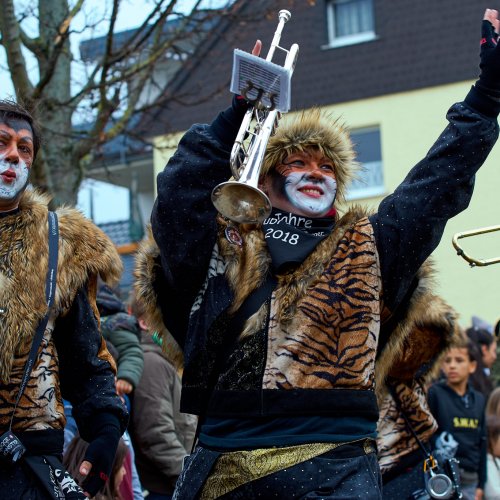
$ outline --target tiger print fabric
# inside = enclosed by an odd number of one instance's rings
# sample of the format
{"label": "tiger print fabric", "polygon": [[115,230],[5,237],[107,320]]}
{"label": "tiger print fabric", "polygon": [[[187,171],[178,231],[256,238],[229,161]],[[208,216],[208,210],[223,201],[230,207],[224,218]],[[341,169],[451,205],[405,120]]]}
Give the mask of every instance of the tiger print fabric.
{"label": "tiger print fabric", "polygon": [[[13,430],[20,432],[28,430],[63,429],[66,421],[59,385],[59,375],[57,354],[52,335],[54,322],[52,317],[47,326],[39,351],[39,355],[19,404],[15,412],[13,423]],[[10,380],[7,384],[0,386],[0,421],[3,428],[7,426],[12,414],[31,345],[26,347],[21,353],[15,356]]]}
{"label": "tiger print fabric", "polygon": [[[418,449],[419,445],[405,421],[392,396],[387,395],[380,407],[380,415],[378,427],[378,436],[377,440],[379,463],[383,474],[397,465],[404,456]],[[417,380],[406,383],[399,383],[395,388],[395,394],[400,402],[401,408],[408,419],[411,426],[422,442],[427,442],[437,428],[437,424],[429,409],[422,382]]]}
{"label": "tiger print fabric", "polygon": [[263,382],[264,389],[306,388],[311,389],[373,389],[375,356],[380,322],[380,308],[381,278],[379,274],[378,257],[375,246],[371,224],[364,218],[342,236],[330,261],[312,288],[297,301],[295,314],[289,322],[278,321],[283,299],[288,290],[279,289],[275,291],[272,302],[268,338],[268,353]]}
{"label": "tiger print fabric", "polygon": [[[422,442],[427,442],[437,427],[435,420],[428,407],[425,389],[437,374],[441,359],[447,348],[457,342],[463,342],[464,334],[458,323],[458,313],[439,296],[434,293],[436,286],[434,265],[429,259],[421,267],[416,275],[417,286],[402,311],[399,320],[391,334],[389,340],[377,361],[376,372],[376,381],[380,411],[377,440],[381,470],[385,473],[397,466],[405,456],[417,450],[419,446],[413,434],[405,423],[401,410],[406,415],[412,428]],[[401,409],[397,407],[393,394],[398,398]]]}

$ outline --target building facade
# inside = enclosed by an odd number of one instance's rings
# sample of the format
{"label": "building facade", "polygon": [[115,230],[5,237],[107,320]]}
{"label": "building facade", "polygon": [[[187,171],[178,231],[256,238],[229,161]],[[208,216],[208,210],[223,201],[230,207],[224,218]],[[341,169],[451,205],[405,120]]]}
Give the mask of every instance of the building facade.
{"label": "building facade", "polygon": [[[143,123],[144,131],[155,139],[154,164],[156,173],[163,168],[179,137],[192,123],[209,121],[230,103],[229,85],[234,47],[250,51],[257,37],[263,39],[265,55],[277,24],[279,8],[288,8],[293,16],[284,29],[280,45],[286,48],[298,42],[300,51],[292,82],[292,111],[284,119],[296,112],[318,106],[345,121],[351,129],[364,170],[359,180],[350,187],[349,203],[362,203],[376,209],[382,198],[394,190],[415,163],[424,156],[446,124],[446,111],[452,103],[463,99],[479,73],[479,46],[481,21],[485,8],[492,6],[488,1],[458,2],[451,0],[422,0],[415,2],[407,0],[292,0],[235,2],[235,20],[231,23],[222,23],[192,57],[187,66],[172,83],[171,92],[178,90],[185,96],[184,105],[158,109]],[[500,276],[500,266],[470,269],[465,261],[457,256],[450,242],[454,233],[473,228],[498,224],[494,191],[500,180],[500,144],[478,174],[473,200],[469,208],[450,222],[434,255],[438,271],[439,292],[460,314],[462,324],[467,327],[473,314],[493,324],[500,315],[495,285]],[[490,235],[464,241],[465,250],[479,257],[494,257],[500,248],[498,232]],[[260,8],[264,13],[259,20],[254,19]]]}

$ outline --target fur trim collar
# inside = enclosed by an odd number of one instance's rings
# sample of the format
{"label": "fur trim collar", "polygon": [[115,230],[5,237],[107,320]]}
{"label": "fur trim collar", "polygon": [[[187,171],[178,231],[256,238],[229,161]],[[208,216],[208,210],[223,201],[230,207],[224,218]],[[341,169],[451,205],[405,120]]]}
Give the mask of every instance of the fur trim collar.
{"label": "fur trim collar", "polygon": [[402,317],[390,333],[389,340],[376,363],[376,381],[377,393],[380,403],[387,393],[386,383],[409,382],[416,377],[425,383],[433,378],[439,368],[441,358],[446,349],[463,338],[463,332],[458,323],[458,313],[432,290],[436,289],[435,272],[432,260],[428,259],[421,267],[417,273],[418,284],[407,303],[399,307],[406,308]]}
{"label": "fur trim collar", "polygon": [[[226,275],[234,295],[234,300],[230,312],[234,312],[238,309],[249,294],[262,285],[269,270],[271,259],[264,238],[264,233],[253,225],[240,225],[239,230],[244,242],[242,246],[231,244],[224,236],[226,226],[233,224],[219,217],[220,230],[219,243],[221,253],[227,263]],[[315,249],[298,268],[291,272],[278,277],[278,284],[276,292],[281,306],[276,318],[281,322],[286,323],[294,317],[297,301],[306,294],[307,290],[321,275],[344,234],[363,218],[367,216],[367,212],[362,206],[354,206],[342,217],[337,221],[334,229],[330,235],[319,243]]]}
{"label": "fur trim collar", "polygon": [[152,235],[151,229],[149,226],[147,232],[147,237],[142,241],[136,254],[134,290],[136,298],[141,304],[145,311],[145,319],[151,331],[157,331],[162,340],[162,349],[167,360],[171,362],[178,371],[182,370],[183,362],[183,353],[181,348],[164,324],[163,318],[158,301],[158,296],[155,286],[157,278],[162,271],[160,263],[160,251]]}
{"label": "fur trim collar", "polygon": [[[45,279],[48,263],[47,221],[49,197],[36,191],[25,191],[19,205],[20,210],[14,214],[0,219],[0,308],[5,311],[0,317],[0,342],[2,346],[0,353],[0,380],[8,381],[14,356],[31,341],[37,325],[46,312],[45,293]],[[63,207],[56,211],[59,221],[59,255],[56,296],[53,311],[55,317],[66,312],[69,308],[78,290],[92,278],[100,275],[103,280],[112,284],[119,280],[122,269],[121,260],[113,244],[105,234],[75,209]]]}

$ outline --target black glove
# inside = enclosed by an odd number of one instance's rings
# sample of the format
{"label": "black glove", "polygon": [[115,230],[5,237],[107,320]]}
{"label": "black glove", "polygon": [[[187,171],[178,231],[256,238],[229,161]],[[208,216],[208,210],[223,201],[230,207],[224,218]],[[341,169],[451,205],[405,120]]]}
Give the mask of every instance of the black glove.
{"label": "black glove", "polygon": [[94,438],[89,444],[84,459],[91,463],[92,467],[87,477],[83,482],[82,487],[84,491],[88,493],[93,497],[106,483],[112,470],[113,463],[120,437],[120,433],[119,428],[113,425],[104,425],[96,434]]}
{"label": "black glove", "polygon": [[233,95],[232,103],[231,106],[219,114],[216,119],[212,122],[211,126],[214,133],[222,143],[228,145],[229,150],[233,144],[243,118],[246,112],[249,107],[249,103],[241,96]]}
{"label": "black glove", "polygon": [[500,48],[498,45],[498,39],[499,35],[495,33],[494,28],[490,21],[482,20],[482,34],[480,56],[480,67],[481,71],[479,79],[476,83],[476,87],[484,93],[495,98],[500,98]]}

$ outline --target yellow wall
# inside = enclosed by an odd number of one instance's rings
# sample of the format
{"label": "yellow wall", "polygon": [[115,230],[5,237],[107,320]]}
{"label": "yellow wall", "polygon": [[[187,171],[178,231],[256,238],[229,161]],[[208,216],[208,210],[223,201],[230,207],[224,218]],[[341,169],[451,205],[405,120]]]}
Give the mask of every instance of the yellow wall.
{"label": "yellow wall", "polygon": [[[343,104],[329,108],[336,114],[341,114],[352,128],[361,128],[372,125],[380,125],[384,177],[387,193],[392,192],[403,179],[411,167],[423,157],[446,125],[445,115],[451,104],[464,98],[473,82],[456,84]],[[500,264],[487,267],[470,268],[464,260],[457,256],[451,242],[454,233],[474,228],[500,224],[498,193],[500,185],[500,142],[493,150],[488,159],[477,175],[474,195],[468,209],[449,221],[441,242],[434,254],[438,272],[439,292],[459,313],[463,326],[469,326],[472,315],[477,315],[491,323],[500,317]],[[500,232],[462,240],[464,249],[473,256],[481,259],[500,256]],[[381,198],[362,201],[376,207]]]}
{"label": "yellow wall", "polygon": [[[387,193],[391,193],[404,178],[411,167],[423,157],[446,125],[445,114],[452,103],[463,100],[472,82],[456,84],[353,102],[327,107],[329,111],[341,116],[351,128],[380,127],[382,147],[383,173]],[[460,313],[462,325],[469,326],[471,315],[478,315],[492,324],[500,316],[500,272],[500,264],[489,267],[479,267],[471,269],[465,261],[457,256],[451,242],[454,233],[478,227],[500,224],[500,216],[497,203],[500,180],[500,142],[478,174],[473,199],[468,209],[449,222],[442,240],[434,255],[438,272],[438,292]],[[500,255],[500,232],[476,238],[463,240],[465,249],[478,258],[487,258]],[[164,149],[160,151],[155,149],[155,171],[160,172],[174,149]],[[382,197],[356,201],[376,208]],[[178,140],[178,136],[169,140],[170,147]],[[156,143],[163,144],[160,137]]]}
{"label": "yellow wall", "polygon": [[169,136],[159,136],[154,138],[153,145],[153,160],[155,183],[155,198],[156,196],[156,176],[163,170],[169,159],[174,153],[178,143],[183,134],[183,132]]}

